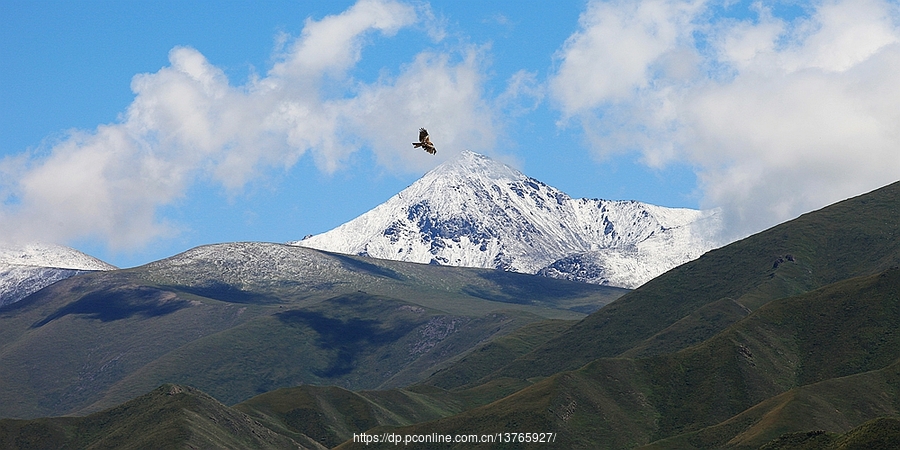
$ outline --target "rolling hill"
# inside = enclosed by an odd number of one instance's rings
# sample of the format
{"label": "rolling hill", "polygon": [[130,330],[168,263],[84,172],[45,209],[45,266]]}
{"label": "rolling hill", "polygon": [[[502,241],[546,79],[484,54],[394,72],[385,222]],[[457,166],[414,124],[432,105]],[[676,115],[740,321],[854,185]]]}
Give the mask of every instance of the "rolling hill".
{"label": "rolling hill", "polygon": [[771,300],[803,293],[847,278],[875,274],[900,264],[900,183],[894,183],[875,191],[828,206],[721,248],[713,250],[654,279],[570,328],[564,333],[499,371],[498,375],[523,377],[546,376],[564,369],[575,369],[597,358],[620,356],[645,356],[676,351],[709,338]]}
{"label": "rolling hill", "polygon": [[44,449],[129,449],[152,448],[160,449],[189,448],[211,448],[300,449],[318,450],[324,448],[311,439],[300,436],[298,441],[272,431],[251,418],[222,404],[208,395],[191,387],[167,384],[114,408],[82,417],[66,417],[26,420],[0,419],[0,447],[9,450]]}
{"label": "rolling hill", "polygon": [[22,418],[92,412],[120,403],[169,382],[193,385],[229,405],[273,389],[304,384],[333,384],[354,390],[404,386],[427,377],[480,344],[539,320],[577,320],[626,292],[621,289],[490,270],[432,266],[331,254],[306,248],[266,243],[236,243],[201,247],[139,268],[83,274],[57,283],[0,310],[0,417]]}

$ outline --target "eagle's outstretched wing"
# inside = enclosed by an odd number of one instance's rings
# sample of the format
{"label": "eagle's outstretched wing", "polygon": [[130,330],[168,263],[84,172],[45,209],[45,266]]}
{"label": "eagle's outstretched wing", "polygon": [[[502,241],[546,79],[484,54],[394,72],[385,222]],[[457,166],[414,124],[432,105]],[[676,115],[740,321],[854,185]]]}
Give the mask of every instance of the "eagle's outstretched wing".
{"label": "eagle's outstretched wing", "polygon": [[416,148],[420,147],[427,152],[431,154],[436,154],[436,149],[432,143],[431,143],[429,135],[426,129],[420,127],[419,134],[419,143],[411,143]]}

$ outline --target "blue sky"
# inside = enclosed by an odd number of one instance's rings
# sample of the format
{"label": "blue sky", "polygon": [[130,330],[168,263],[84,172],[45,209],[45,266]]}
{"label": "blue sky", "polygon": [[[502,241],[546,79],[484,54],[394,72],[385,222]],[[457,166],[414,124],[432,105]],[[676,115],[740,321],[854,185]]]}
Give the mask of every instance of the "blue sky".
{"label": "blue sky", "polygon": [[[214,2],[0,1],[0,234],[7,240],[60,242],[122,267],[138,265],[203,244],[246,240],[282,242],[329,230],[386,200],[436,165],[466,149],[490,155],[576,197],[633,199],[666,206],[724,209],[733,237],[745,235],[806,212],[900,179],[900,26],[897,3],[872,0],[813,2],[655,1],[220,1]],[[427,126],[439,150],[436,158],[410,147],[419,126]]]}

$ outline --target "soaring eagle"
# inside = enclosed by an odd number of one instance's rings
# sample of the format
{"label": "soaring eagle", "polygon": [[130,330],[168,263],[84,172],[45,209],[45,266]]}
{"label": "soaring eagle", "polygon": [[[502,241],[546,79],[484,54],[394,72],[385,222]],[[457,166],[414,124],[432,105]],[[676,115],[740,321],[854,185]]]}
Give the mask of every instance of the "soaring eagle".
{"label": "soaring eagle", "polygon": [[436,154],[436,149],[430,140],[428,133],[424,128],[420,128],[419,133],[419,141],[411,144],[416,148],[420,147],[427,152],[433,155]]}

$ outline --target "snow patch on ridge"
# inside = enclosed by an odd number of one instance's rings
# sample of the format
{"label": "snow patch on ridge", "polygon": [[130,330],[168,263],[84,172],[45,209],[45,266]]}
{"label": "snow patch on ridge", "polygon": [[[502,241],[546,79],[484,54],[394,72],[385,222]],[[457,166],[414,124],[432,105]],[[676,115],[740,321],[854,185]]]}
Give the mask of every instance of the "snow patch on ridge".
{"label": "snow patch on ridge", "polygon": [[14,303],[43,288],[56,282],[87,271],[114,270],[116,267],[71,248],[52,244],[29,244],[25,245],[8,245],[0,247],[0,307]]}
{"label": "snow patch on ridge", "polygon": [[0,264],[25,266],[48,267],[65,269],[88,270],[112,270],[116,267],[69,247],[52,244],[33,244],[0,247]]}

